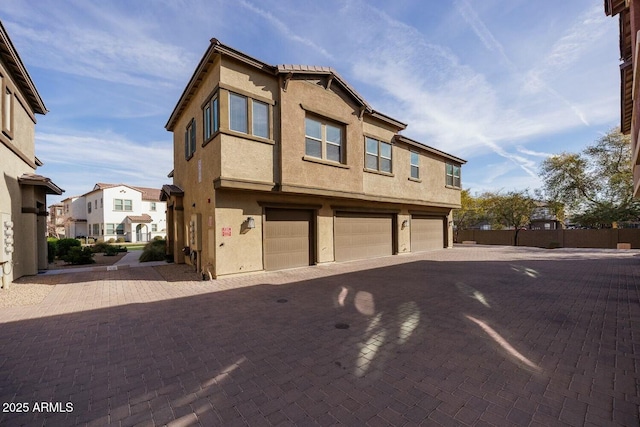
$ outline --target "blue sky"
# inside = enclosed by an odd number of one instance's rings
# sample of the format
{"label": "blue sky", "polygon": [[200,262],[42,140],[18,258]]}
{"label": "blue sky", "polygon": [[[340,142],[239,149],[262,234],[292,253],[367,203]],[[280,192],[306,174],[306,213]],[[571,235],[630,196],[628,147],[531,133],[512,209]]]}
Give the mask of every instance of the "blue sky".
{"label": "blue sky", "polygon": [[62,197],[48,197],[49,204],[90,190],[97,181],[155,187],[171,182],[167,175],[172,169],[172,135],[163,127],[212,37],[270,64],[300,64],[333,66],[375,109],[410,125],[402,134],[467,160],[462,172],[463,186],[474,193],[489,190],[535,189],[542,186],[537,175],[540,162],[549,154],[580,150],[619,123],[618,21],[604,15],[602,0],[487,0],[479,1],[369,0],[156,0],[152,1],[106,0],[98,1],[2,0],[0,16],[50,113],[39,117],[36,129],[36,154],[45,165],[37,170],[66,190]]}

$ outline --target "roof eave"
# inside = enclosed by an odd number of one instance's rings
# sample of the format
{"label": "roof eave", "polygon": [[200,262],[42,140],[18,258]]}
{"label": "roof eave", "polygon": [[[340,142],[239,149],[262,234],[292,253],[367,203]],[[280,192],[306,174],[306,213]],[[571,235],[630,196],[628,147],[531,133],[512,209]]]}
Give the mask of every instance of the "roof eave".
{"label": "roof eave", "polygon": [[461,165],[468,162],[465,160],[442,151],[401,135],[397,135],[396,138],[399,141],[415,147],[426,151],[438,156],[448,159],[457,163]]}

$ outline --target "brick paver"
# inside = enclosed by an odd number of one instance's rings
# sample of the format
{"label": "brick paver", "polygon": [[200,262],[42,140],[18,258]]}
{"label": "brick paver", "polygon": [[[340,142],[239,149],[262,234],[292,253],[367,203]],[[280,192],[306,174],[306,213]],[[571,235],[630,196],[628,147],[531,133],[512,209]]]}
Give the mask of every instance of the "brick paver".
{"label": "brick paver", "polygon": [[236,276],[208,282],[198,281],[189,266],[178,265],[81,272],[24,278],[20,281],[47,284],[54,288],[38,305],[1,309],[0,316],[0,425],[174,425],[383,425],[637,425],[640,396],[640,252],[634,251],[582,250],[463,246],[452,249],[276,272]]}

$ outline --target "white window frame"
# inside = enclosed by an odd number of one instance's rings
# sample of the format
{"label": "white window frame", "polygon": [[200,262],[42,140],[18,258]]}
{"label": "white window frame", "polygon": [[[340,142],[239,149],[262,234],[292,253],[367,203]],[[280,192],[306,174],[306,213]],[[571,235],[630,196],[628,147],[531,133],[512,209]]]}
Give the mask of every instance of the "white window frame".
{"label": "white window frame", "polygon": [[[384,173],[391,174],[393,173],[393,146],[390,142],[386,142],[375,138],[369,137],[365,137],[365,169],[372,170]],[[368,166],[367,161],[367,156],[376,156],[376,168],[372,168]],[[383,144],[389,146],[390,157],[384,156],[382,154],[382,150]],[[368,140],[377,142],[376,147],[376,152],[369,151],[369,147]],[[389,170],[383,170],[382,165],[382,159],[389,161]]]}
{"label": "white window frame", "polygon": [[[305,156],[321,159],[330,162],[343,164],[346,162],[345,149],[345,126],[336,122],[330,121],[320,117],[307,115],[305,118]],[[321,157],[316,156],[307,152],[306,143],[306,139],[319,142],[321,147]],[[321,135],[320,139],[315,136],[307,135],[307,120],[320,124],[320,131]],[[332,127],[339,130],[340,138],[340,142],[331,141],[327,139],[327,127]],[[330,145],[339,148],[339,160],[329,159],[327,147]]]}
{"label": "white window frame", "polygon": [[[420,179],[420,156],[418,152],[414,151],[410,151],[410,167],[411,169],[410,174],[411,178],[416,179]],[[414,172],[414,167],[415,169],[415,175]]]}
{"label": "white window frame", "polygon": [[461,166],[450,163],[446,163],[445,169],[446,173],[446,186],[456,188],[461,188]]}

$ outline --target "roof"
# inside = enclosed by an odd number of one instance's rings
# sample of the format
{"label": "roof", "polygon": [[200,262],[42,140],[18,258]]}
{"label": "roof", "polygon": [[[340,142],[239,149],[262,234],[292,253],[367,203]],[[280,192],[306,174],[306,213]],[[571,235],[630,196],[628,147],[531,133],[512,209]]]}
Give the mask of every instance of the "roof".
{"label": "roof", "polygon": [[629,0],[604,0],[604,4],[605,14],[609,16],[619,15],[619,46],[621,62],[620,67],[620,89],[621,133],[628,134],[631,130],[631,126],[633,110],[633,52],[629,4]]}
{"label": "roof", "polygon": [[178,119],[199,87],[209,69],[213,64],[215,55],[227,56],[251,66],[262,72],[275,76],[282,75],[291,76],[295,75],[324,76],[329,76],[331,83],[335,82],[341,86],[362,108],[364,112],[378,119],[391,124],[401,129],[405,129],[408,125],[372,109],[365,99],[345,80],[331,67],[310,65],[300,65],[284,64],[275,66],[267,64],[246,54],[221,43],[218,39],[212,38],[210,45],[199,63],[168,120],[165,127],[168,131],[172,131]]}
{"label": "roof", "polygon": [[172,195],[183,196],[184,192],[181,187],[171,184],[167,184],[163,185],[160,197],[160,200],[165,201]]}
{"label": "roof", "polygon": [[96,183],[91,191],[90,191],[82,195],[90,194],[95,191],[103,190],[120,186],[124,186],[140,192],[142,195],[142,200],[160,201],[160,189],[154,188],[133,186],[126,184],[118,183],[120,184],[104,183]]}
{"label": "roof", "polygon": [[24,185],[37,186],[45,187],[46,194],[53,194],[60,195],[65,191],[59,187],[51,181],[51,179],[38,174],[30,173],[25,173],[17,179],[20,185]]}
{"label": "roof", "polygon": [[153,222],[153,221],[150,215],[146,214],[141,214],[143,215],[135,216],[131,215],[126,217],[127,220],[132,223],[149,223]]}
{"label": "roof", "polygon": [[396,135],[396,140],[418,148],[426,151],[443,158],[448,159],[461,165],[466,163],[466,160],[457,157],[444,152],[432,147],[426,145],[419,142],[406,137],[402,135]]}
{"label": "roof", "polygon": [[45,115],[48,111],[24,65],[10,39],[0,20],[0,58],[11,74],[13,78],[32,110],[36,113]]}

